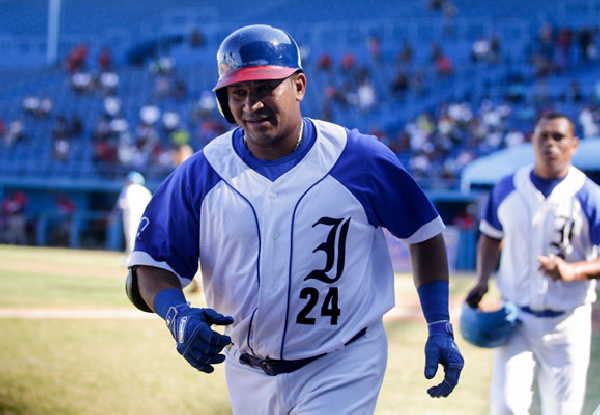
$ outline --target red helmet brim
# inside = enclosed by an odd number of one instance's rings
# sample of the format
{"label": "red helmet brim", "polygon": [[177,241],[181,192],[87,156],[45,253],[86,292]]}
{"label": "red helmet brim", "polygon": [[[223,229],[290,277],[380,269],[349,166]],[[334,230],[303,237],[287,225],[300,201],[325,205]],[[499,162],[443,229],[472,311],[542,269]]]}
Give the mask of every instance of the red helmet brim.
{"label": "red helmet brim", "polygon": [[213,91],[244,81],[255,80],[282,79],[290,76],[301,69],[295,68],[276,66],[256,66],[251,67],[243,68],[239,70],[224,74],[220,77],[216,85],[213,89]]}

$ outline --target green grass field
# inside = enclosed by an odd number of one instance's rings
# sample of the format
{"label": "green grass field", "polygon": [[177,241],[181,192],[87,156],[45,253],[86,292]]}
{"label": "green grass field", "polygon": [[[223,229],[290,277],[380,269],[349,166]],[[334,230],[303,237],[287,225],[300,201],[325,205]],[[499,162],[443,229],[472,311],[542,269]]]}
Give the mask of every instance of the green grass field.
{"label": "green grass field", "polygon": [[[194,371],[176,352],[171,338],[160,319],[49,319],[0,318],[0,415],[36,414],[230,414],[228,399],[222,368],[209,375]],[[115,253],[39,248],[0,246],[0,309],[58,308],[63,309],[131,309],[123,288],[125,271],[123,255]],[[424,391],[433,383],[423,378],[423,346],[426,333],[423,322],[399,320],[386,324],[390,346],[387,372],[377,411],[379,415],[401,414],[405,415],[487,414],[492,352],[473,347],[457,339],[466,361],[460,385],[448,399],[430,399]],[[600,402],[600,336],[595,335],[584,415],[589,415]],[[399,275],[397,287],[399,303],[413,303],[417,298],[409,276]],[[460,299],[471,282],[470,278],[463,276],[452,281],[452,295]],[[197,295],[192,297],[192,303],[202,304],[202,299]]]}

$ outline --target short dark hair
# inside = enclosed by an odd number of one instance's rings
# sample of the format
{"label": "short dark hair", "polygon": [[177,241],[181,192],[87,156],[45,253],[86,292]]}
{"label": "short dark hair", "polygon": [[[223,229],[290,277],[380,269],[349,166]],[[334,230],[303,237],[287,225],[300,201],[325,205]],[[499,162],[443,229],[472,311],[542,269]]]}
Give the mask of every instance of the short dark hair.
{"label": "short dark hair", "polygon": [[563,113],[555,111],[552,112],[542,113],[537,119],[535,124],[536,128],[538,124],[543,121],[549,121],[557,119],[564,119],[568,121],[573,136],[577,136],[576,125],[570,117]]}

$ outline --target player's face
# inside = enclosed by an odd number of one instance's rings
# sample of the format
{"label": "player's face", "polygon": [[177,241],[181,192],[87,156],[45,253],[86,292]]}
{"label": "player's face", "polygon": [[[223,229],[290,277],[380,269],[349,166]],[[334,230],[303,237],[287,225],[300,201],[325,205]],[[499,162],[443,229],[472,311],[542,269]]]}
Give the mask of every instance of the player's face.
{"label": "player's face", "polygon": [[287,155],[295,148],[299,132],[301,119],[300,104],[304,96],[306,88],[306,77],[302,72],[284,79],[248,81],[241,82],[227,87],[228,104],[237,124],[244,129],[246,141],[253,154],[259,158],[274,159]]}
{"label": "player's face", "polygon": [[537,125],[532,139],[535,157],[535,170],[538,175],[545,178],[556,178],[563,177],[567,172],[573,155],[578,147],[579,141],[575,135],[568,120],[564,118],[557,118],[549,120],[542,119]]}

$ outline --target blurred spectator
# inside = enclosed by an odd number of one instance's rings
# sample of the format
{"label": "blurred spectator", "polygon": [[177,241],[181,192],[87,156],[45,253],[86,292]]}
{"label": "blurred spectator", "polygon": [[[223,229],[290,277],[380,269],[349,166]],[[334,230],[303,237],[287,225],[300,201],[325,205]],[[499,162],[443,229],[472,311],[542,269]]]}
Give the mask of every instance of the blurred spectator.
{"label": "blurred spectator", "polygon": [[496,63],[500,61],[501,55],[501,45],[499,37],[497,35],[493,35],[491,38],[490,43],[490,60],[492,63]]}
{"label": "blurred spectator", "polygon": [[340,64],[343,71],[348,72],[352,71],[355,67],[356,61],[354,54],[350,51],[347,51],[342,57]]}
{"label": "blurred spectator", "polygon": [[99,120],[94,129],[93,134],[95,140],[105,140],[109,138],[112,133],[112,130],[110,124],[110,117],[106,114],[101,116]]}
{"label": "blurred spectator", "polygon": [[165,112],[162,117],[162,122],[164,131],[166,136],[168,136],[180,127],[180,118],[178,114],[173,112]]}
{"label": "blurred spectator", "polygon": [[22,108],[25,113],[31,115],[37,116],[39,111],[40,101],[39,97],[33,96],[26,96],[22,101]]}
{"label": "blurred spectator", "polygon": [[189,43],[190,47],[195,48],[203,47],[205,44],[205,38],[203,34],[196,28],[194,28],[190,33],[189,39]]}
{"label": "blurred spectator", "polygon": [[30,95],[23,98],[22,103],[22,108],[25,113],[33,116],[37,118],[45,118],[51,113],[53,105],[51,98],[45,97],[40,99],[39,97]]}
{"label": "blurred spectator", "polygon": [[556,43],[558,47],[558,66],[563,70],[571,66],[570,61],[570,53],[573,37],[573,31],[569,28],[559,28],[557,36]]}
{"label": "blurred spectator", "polygon": [[452,225],[464,230],[468,230],[474,228],[475,224],[475,217],[471,212],[472,208],[464,207],[453,217],[452,221]]}
{"label": "blurred spectator", "polygon": [[81,71],[77,71],[72,74],[71,79],[71,86],[74,92],[80,94],[88,92],[93,88],[93,79],[92,75],[88,72]]}
{"label": "blurred spectator", "polygon": [[98,68],[99,66],[101,72],[106,72],[111,70],[112,68],[112,58],[110,50],[108,47],[103,47],[100,51],[99,55],[98,56]]}
{"label": "blurred spectator", "polygon": [[332,68],[333,64],[333,60],[330,54],[326,52],[319,57],[319,59],[317,65],[317,69],[319,70],[328,71]]}
{"label": "blurred spectator", "polygon": [[13,120],[9,125],[8,129],[4,136],[4,142],[5,146],[10,147],[16,143],[23,140],[25,136],[24,131],[24,125],[22,121],[18,120]]}
{"label": "blurred spectator", "polygon": [[572,79],[569,83],[566,90],[560,97],[561,100],[564,101],[576,103],[583,101],[583,93],[580,85],[577,79]]}
{"label": "blurred spectator", "polygon": [[55,207],[57,215],[57,219],[54,227],[51,233],[51,238],[54,243],[60,245],[68,245],[70,239],[73,223],[73,217],[76,211],[76,204],[71,200],[67,194],[63,192],[59,192],[56,197],[55,202]]}
{"label": "blurred spectator", "polygon": [[78,137],[83,131],[83,124],[81,119],[77,114],[73,114],[70,120],[68,129],[70,138],[71,137]]}
{"label": "blurred spectator", "polygon": [[126,244],[126,252],[129,256],[133,250],[136,236],[142,215],[152,196],[150,191],[145,185],[145,178],[141,173],[133,171],[128,174],[118,200],[118,207],[122,213],[123,230]]}
{"label": "blurred spectator", "polygon": [[115,117],[120,114],[121,110],[121,100],[117,97],[112,95],[108,95],[103,102],[104,110],[105,114],[111,117]]}
{"label": "blurred spectator", "polygon": [[70,142],[63,138],[61,139],[57,139],[53,141],[53,157],[55,160],[64,161],[69,158],[70,148]]}
{"label": "blurred spectator", "polygon": [[10,244],[27,244],[26,229],[26,218],[25,211],[28,201],[24,192],[20,191],[16,191],[11,195],[5,198],[2,203],[1,208],[3,219],[3,241]]}
{"label": "blurred spectator", "polygon": [[442,53],[437,59],[435,63],[438,75],[448,75],[452,73],[453,71],[452,62],[451,64],[450,58],[446,55]]}
{"label": "blurred spectator", "polygon": [[6,125],[3,119],[0,119],[0,138],[4,136],[6,132]]}
{"label": "blurred spectator", "polygon": [[53,157],[55,160],[59,160],[63,161],[68,159],[70,150],[70,144],[69,140],[70,136],[70,130],[65,117],[63,116],[58,116],[53,127],[51,132],[53,148]]}
{"label": "blurred spectator", "polygon": [[140,118],[143,123],[151,125],[155,123],[159,120],[160,116],[160,109],[156,105],[149,103],[151,104],[147,104],[140,108],[139,115]]}
{"label": "blurred spectator", "polygon": [[598,111],[594,111],[589,107],[584,107],[579,115],[578,120],[582,127],[583,133],[583,138],[598,136],[600,132],[599,123],[600,119]]}
{"label": "blurred spectator", "polygon": [[513,147],[521,144],[525,142],[525,135],[520,131],[516,129],[510,129],[512,130],[508,131],[504,139],[507,148],[508,147]]}
{"label": "blurred spectator", "polygon": [[368,112],[376,103],[376,97],[375,90],[368,78],[364,78],[361,82],[357,90],[357,104],[359,109],[363,112]]}
{"label": "blurred spectator", "polygon": [[178,166],[184,161],[188,159],[194,153],[192,148],[189,144],[185,144],[175,148],[173,160],[176,166]]}
{"label": "blurred spectator", "polygon": [[171,77],[161,74],[155,78],[154,87],[154,96],[161,98],[165,98],[171,95],[171,81],[172,83]]}
{"label": "blurred spectator", "polygon": [[595,44],[595,40],[596,30],[589,28],[584,28],[579,31],[578,36],[578,41],[580,52],[581,59],[586,62],[595,59],[597,56],[597,49]]}
{"label": "blurred spectator", "polygon": [[175,63],[174,59],[166,56],[163,56],[152,62],[150,66],[150,71],[157,74],[167,74],[171,72],[175,67]]}
{"label": "blurred spectator", "polygon": [[214,95],[211,91],[203,91],[200,96],[200,97],[193,107],[192,110],[191,119],[195,121],[211,117],[216,107],[216,101]]}
{"label": "blurred spectator", "polygon": [[404,64],[409,64],[412,62],[413,56],[413,49],[411,45],[409,43],[405,42],[400,53],[399,54],[399,61]]}
{"label": "blurred spectator", "polygon": [[113,163],[119,160],[117,147],[116,147],[115,143],[107,139],[101,139],[94,142],[94,160],[98,163]]}
{"label": "blurred spectator", "polygon": [[177,78],[174,83],[172,94],[173,97],[177,100],[182,100],[186,98],[187,94],[187,86],[184,80],[179,78]]}
{"label": "blurred spectator", "polygon": [[399,69],[396,74],[391,86],[391,92],[396,96],[403,96],[406,91],[408,90],[409,86],[409,79],[405,72],[401,69]]}
{"label": "blurred spectator", "polygon": [[368,47],[369,54],[373,62],[378,62],[382,59],[381,52],[381,43],[380,38],[376,35],[371,35],[368,37],[367,44],[367,49]]}
{"label": "blurred spectator", "polygon": [[173,145],[177,148],[186,145],[188,145],[190,141],[190,135],[188,131],[186,129],[182,128],[178,128],[170,134],[170,140]]}
{"label": "blurred spectator", "polygon": [[116,93],[119,83],[119,77],[117,73],[110,71],[105,71],[100,74],[99,79],[99,85],[102,92],[107,95],[112,95]]}
{"label": "blurred spectator", "polygon": [[490,60],[491,46],[490,41],[483,37],[479,37],[481,38],[476,39],[472,46],[471,55],[471,60],[474,62],[487,62]]}
{"label": "blurred spectator", "polygon": [[38,110],[38,117],[44,118],[50,115],[51,111],[52,113],[53,104],[52,100],[48,97],[45,97],[40,100],[40,102]]}
{"label": "blurred spectator", "polygon": [[70,72],[74,72],[82,70],[85,66],[89,51],[88,46],[84,44],[79,44],[72,49],[68,56],[66,63],[66,69]]}
{"label": "blurred spectator", "polygon": [[69,130],[66,118],[60,114],[56,119],[51,131],[51,135],[54,140],[65,139],[69,137]]}

